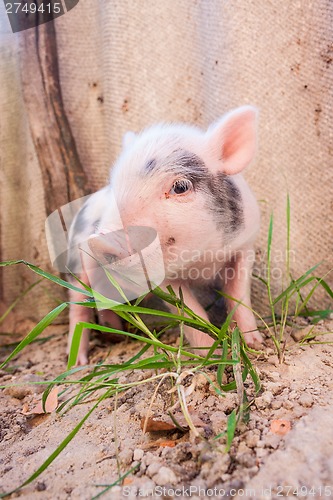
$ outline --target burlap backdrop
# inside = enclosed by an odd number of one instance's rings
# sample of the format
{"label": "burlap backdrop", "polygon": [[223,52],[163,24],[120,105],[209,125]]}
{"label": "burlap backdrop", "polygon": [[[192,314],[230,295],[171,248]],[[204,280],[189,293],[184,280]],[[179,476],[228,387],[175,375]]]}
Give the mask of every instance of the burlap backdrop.
{"label": "burlap backdrop", "polygon": [[[269,2],[265,0],[103,0],[80,0],[79,6],[55,21],[61,82],[65,108],[83,166],[90,180],[92,191],[105,184],[110,166],[119,153],[122,135],[129,129],[138,130],[156,121],[184,121],[204,127],[231,108],[248,103],[256,105],[260,110],[259,152],[256,161],[245,174],[262,205],[262,231],[258,243],[260,268],[262,273],[269,214],[274,209],[274,242],[275,274],[278,279],[286,238],[285,212],[287,191],[291,198],[291,218],[292,271],[295,277],[319,261],[324,261],[317,274],[324,275],[332,266],[333,190],[332,90],[333,70],[333,4],[331,0]],[[0,227],[2,260],[23,258],[50,270],[44,232],[45,200],[53,193],[44,193],[40,170],[29,129],[29,120],[22,96],[18,44],[19,34],[12,34],[1,2],[0,6],[1,26],[0,64],[1,148]],[[2,301],[8,303],[37,278],[21,266],[4,271],[0,287]],[[57,290],[48,293],[44,285],[40,285],[22,303],[19,313],[36,321],[59,295]],[[262,301],[262,294],[257,286],[257,305]]]}

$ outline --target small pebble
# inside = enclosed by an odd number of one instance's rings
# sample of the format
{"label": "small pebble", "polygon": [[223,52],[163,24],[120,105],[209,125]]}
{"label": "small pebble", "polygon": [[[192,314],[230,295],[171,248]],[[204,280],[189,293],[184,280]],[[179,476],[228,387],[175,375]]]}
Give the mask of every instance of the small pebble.
{"label": "small pebble", "polygon": [[197,374],[195,378],[196,383],[196,387],[198,388],[202,388],[209,384],[209,382],[206,377],[202,374]]}
{"label": "small pebble", "polygon": [[132,462],[133,458],[133,450],[129,448],[127,448],[119,452],[119,460],[122,464],[127,465],[128,465]]}
{"label": "small pebble", "polygon": [[272,392],[268,391],[266,391],[262,396],[263,399],[267,402],[267,406],[269,406],[271,404],[273,397],[273,396]]}
{"label": "small pebble", "polygon": [[259,435],[255,434],[252,432],[248,432],[246,436],[246,445],[250,448],[254,448],[257,446],[259,439]]}
{"label": "small pebble", "polygon": [[257,458],[261,459],[261,458],[265,457],[268,453],[268,450],[263,448],[257,448],[256,451]]}
{"label": "small pebble", "polygon": [[277,395],[281,393],[282,388],[281,387],[281,383],[272,382],[267,384],[267,390],[269,390],[273,395]]}
{"label": "small pebble", "polygon": [[256,465],[254,465],[254,466],[250,468],[248,472],[250,473],[250,477],[251,477],[257,473],[258,473],[259,469],[260,468]]}
{"label": "small pebble", "polygon": [[298,330],[293,330],[291,334],[291,336],[295,342],[298,342],[302,340],[308,335],[310,334],[312,336],[314,333],[314,329],[313,325],[310,325],[305,328]]}
{"label": "small pebble", "polygon": [[146,466],[148,466],[153,463],[155,463],[156,459],[155,455],[153,453],[149,452],[147,452],[144,458]]}
{"label": "small pebble", "polygon": [[240,456],[236,455],[236,460],[237,458],[238,463],[247,468],[251,468],[255,466],[256,462],[256,457],[250,453],[246,453],[241,455]]}
{"label": "small pebble", "polygon": [[221,479],[223,482],[227,482],[229,479],[230,481],[231,475],[229,474],[223,474],[221,475]]}
{"label": "small pebble", "polygon": [[157,485],[162,486],[164,486],[168,484],[173,484],[177,482],[177,478],[173,471],[169,468],[164,466],[162,466],[157,473],[157,474],[154,475],[153,479]]}
{"label": "small pebble", "polygon": [[292,410],[294,407],[294,403],[288,400],[283,402],[283,406],[285,409]]}
{"label": "small pebble", "polygon": [[280,409],[282,405],[282,401],[278,400],[274,400],[271,404],[271,408],[275,410]]}
{"label": "small pebble", "polygon": [[12,386],[10,387],[6,387],[3,391],[4,394],[20,400],[22,400],[26,395],[31,394],[31,390],[29,387],[25,386]]}
{"label": "small pebble", "polygon": [[270,376],[271,380],[275,381],[273,382],[277,382],[279,381],[281,377],[279,372],[272,371],[274,372],[270,372]]}
{"label": "small pebble", "polygon": [[313,399],[312,395],[304,393],[303,393],[298,400],[299,404],[303,406],[304,407],[311,407],[313,404]]}
{"label": "small pebble", "polygon": [[221,411],[216,411],[211,413],[210,419],[214,433],[217,434],[225,430],[227,421],[227,417],[225,413]]}
{"label": "small pebble", "polygon": [[211,407],[215,407],[216,405],[216,396],[214,395],[212,395],[208,397],[205,402],[205,406]]}
{"label": "small pebble", "polygon": [[142,460],[142,459],[144,455],[144,451],[141,449],[135,449],[133,455],[133,459],[134,461],[138,461]]}
{"label": "small pebble", "polygon": [[46,484],[44,483],[46,482],[37,482],[36,489],[38,491],[45,491],[47,488]]}
{"label": "small pebble", "polygon": [[255,399],[255,403],[258,409],[264,409],[270,406],[273,396],[272,392],[266,391],[263,395]]}
{"label": "small pebble", "polygon": [[238,447],[237,451],[237,455],[241,455],[245,453],[249,453],[250,451],[250,450],[244,441],[241,441]]}
{"label": "small pebble", "polygon": [[292,400],[296,399],[298,395],[299,394],[295,391],[291,391],[289,394],[288,398]]}
{"label": "small pebble", "polygon": [[279,445],[282,437],[276,434],[269,434],[265,439],[265,447],[276,449],[277,449]]}
{"label": "small pebble", "polygon": [[157,461],[156,461],[152,463],[148,466],[146,474],[151,478],[158,473],[161,468],[161,463]]}
{"label": "small pebble", "polygon": [[279,360],[277,355],[272,355],[267,358],[267,361],[268,363],[273,365],[277,367],[278,365],[279,367]]}

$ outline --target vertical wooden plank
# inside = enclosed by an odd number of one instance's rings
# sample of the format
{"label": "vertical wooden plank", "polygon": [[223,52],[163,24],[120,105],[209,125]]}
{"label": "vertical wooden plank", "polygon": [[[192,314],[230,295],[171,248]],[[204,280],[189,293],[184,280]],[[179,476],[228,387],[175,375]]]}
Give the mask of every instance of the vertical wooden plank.
{"label": "vertical wooden plank", "polygon": [[32,137],[39,163],[44,187],[46,211],[48,215],[70,201],[90,193],[87,178],[80,161],[75,142],[63,103],[59,74],[56,34],[54,22],[49,22],[25,31],[21,33],[20,46],[20,61],[23,95]]}

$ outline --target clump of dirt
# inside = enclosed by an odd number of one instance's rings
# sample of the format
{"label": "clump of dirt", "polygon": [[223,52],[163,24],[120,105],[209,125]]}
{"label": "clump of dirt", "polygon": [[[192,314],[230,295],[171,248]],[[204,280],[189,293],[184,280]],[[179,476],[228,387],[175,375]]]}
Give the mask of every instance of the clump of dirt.
{"label": "clump of dirt", "polygon": [[[305,345],[301,347],[294,342],[286,352],[284,363],[280,365],[272,347],[266,346],[264,356],[252,359],[263,385],[262,393],[256,395],[251,381],[245,381],[248,398],[252,403],[248,424],[242,423],[237,430],[229,452],[225,452],[225,437],[214,441],[213,437],[226,431],[227,417],[238,404],[237,392],[218,395],[204,374],[198,373],[184,380],[184,384],[191,389],[187,397],[189,411],[200,435],[178,429],[142,433],[143,421],[147,414],[157,383],[148,382],[104,401],[91,415],[77,435],[38,479],[13,496],[35,499],[90,499],[104,489],[97,485],[111,484],[128,471],[133,470],[120,485],[114,486],[104,497],[113,499],[163,496],[169,498],[201,498],[205,496],[251,496],[257,498],[277,498],[283,494],[316,497],[333,495],[333,428],[331,424],[333,405],[333,369],[332,346],[327,344]],[[12,372],[0,371],[0,385],[7,387],[0,392],[1,409],[0,426],[0,462],[1,492],[10,491],[26,480],[49,456],[84,416],[93,402],[76,405],[62,415],[55,413],[34,416],[21,414],[23,409],[35,405],[45,387],[42,383],[55,377],[66,369],[66,336],[59,325],[52,328],[53,335],[46,343],[30,345],[11,363]],[[151,409],[155,420],[165,420],[170,406],[177,412],[176,399],[169,393],[170,383],[166,379],[160,387]],[[107,362],[123,363],[139,350],[138,343],[125,341],[112,346]],[[120,376],[121,382],[147,379],[154,373],[150,370],[137,370]],[[91,358],[92,363],[101,360],[109,348],[95,344]],[[333,331],[333,320],[315,327],[315,332]],[[212,382],[216,381],[216,368],[209,368],[204,371]],[[170,332],[168,341],[177,342],[175,334]],[[326,335],[315,340],[333,341]]]}

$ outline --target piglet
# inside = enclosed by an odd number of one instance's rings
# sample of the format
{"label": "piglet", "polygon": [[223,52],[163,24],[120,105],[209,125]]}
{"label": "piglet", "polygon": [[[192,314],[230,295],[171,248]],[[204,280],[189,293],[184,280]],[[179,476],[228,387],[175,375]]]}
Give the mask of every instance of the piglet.
{"label": "piglet", "polygon": [[[207,313],[192,293],[196,286],[220,281],[222,290],[235,300],[227,299],[227,307],[230,312],[240,300],[244,305],[237,306],[233,317],[249,345],[263,341],[251,309],[250,290],[254,250],[253,246],[259,227],[260,217],[257,202],[241,173],[253,159],[256,149],[257,123],[257,109],[245,105],[231,112],[209,127],[206,132],[194,127],[174,124],[164,124],[151,127],[137,135],[131,132],[126,134],[123,143],[123,151],[111,171],[109,185],[92,195],[84,204],[74,219],[70,232],[69,269],[94,288],[103,279],[96,271],[96,262],[113,267],[121,281],[122,272],[130,266],[133,277],[141,262],[145,247],[149,249],[147,260],[154,276],[158,275],[157,283],[152,279],[149,284],[159,284],[164,288],[169,285],[176,291],[181,287],[185,303],[197,314],[208,320]],[[74,327],[78,321],[88,321],[92,309],[73,304],[70,309],[69,344],[70,348]],[[190,327],[185,327],[185,334],[192,347],[210,347],[214,341],[209,335]],[[77,362],[82,365],[88,362],[89,331],[85,330],[82,337]],[[120,318],[111,311],[104,311],[104,319],[115,328],[121,328]],[[85,299],[80,293],[70,291],[70,301],[77,302]],[[133,297],[140,295],[140,291],[135,290]],[[195,352],[205,353],[204,349]]]}

